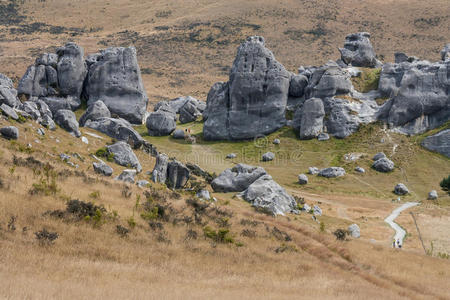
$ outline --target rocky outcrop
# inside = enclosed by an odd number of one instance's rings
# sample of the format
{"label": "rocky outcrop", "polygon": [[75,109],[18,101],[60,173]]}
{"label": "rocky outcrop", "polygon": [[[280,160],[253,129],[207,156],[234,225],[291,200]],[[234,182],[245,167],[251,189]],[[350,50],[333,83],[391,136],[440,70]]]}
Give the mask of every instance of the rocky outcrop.
{"label": "rocky outcrop", "polygon": [[12,108],[14,108],[19,107],[21,103],[17,97],[18,93],[16,89],[14,88],[14,84],[11,79],[4,75],[0,73],[0,105],[5,104]]}
{"label": "rocky outcrop", "polygon": [[4,103],[0,105],[0,111],[5,115],[10,118],[14,120],[17,120],[19,117],[15,110],[6,104]]}
{"label": "rocky outcrop", "polygon": [[169,157],[165,154],[161,153],[157,155],[156,159],[156,163],[154,168],[152,172],[152,181],[161,183],[165,183],[167,178],[167,170],[169,161]]}
{"label": "rocky outcrop", "polygon": [[378,118],[388,123],[390,127],[401,133],[408,134],[418,134],[437,127],[443,124],[449,119],[450,113],[450,99],[449,95],[450,85],[450,60],[443,62],[430,63],[426,61],[404,62],[400,64],[385,64],[381,72],[379,88],[380,92],[383,96],[392,98],[382,107]]}
{"label": "rocky outcrop", "polygon": [[166,136],[171,134],[176,128],[176,124],[175,119],[173,114],[160,110],[156,111],[158,112],[153,112],[148,115],[146,122],[146,126],[148,130],[149,135],[154,136]]}
{"label": "rocky outcrop", "polygon": [[184,104],[180,107],[178,111],[179,115],[179,120],[181,124],[192,122],[196,120],[201,116],[202,116],[202,113],[205,108],[205,104],[202,103],[196,99],[191,97],[189,97]]}
{"label": "rocky outcrop", "polygon": [[426,137],[422,142],[421,145],[427,149],[433,151],[437,152],[441,154],[450,158],[450,129],[446,129],[434,135]]}
{"label": "rocky outcrop", "polygon": [[328,178],[334,178],[344,176],[346,173],[344,169],[340,167],[330,167],[328,168],[322,169],[318,174],[318,176],[320,176]]}
{"label": "rocky outcrop", "polygon": [[301,108],[301,116],[299,134],[300,139],[309,139],[317,137],[323,130],[323,120],[325,113],[323,103],[321,99],[315,98],[310,99],[306,100]]}
{"label": "rocky outcrop", "polygon": [[140,134],[133,128],[129,122],[123,119],[118,119],[103,117],[95,120],[96,121],[88,120],[85,122],[84,126],[98,131],[103,133],[111,137],[120,141],[124,141],[129,144],[136,149],[140,147],[144,142],[144,140]]}
{"label": "rocky outcrop", "polygon": [[111,114],[109,110],[105,104],[101,101],[97,101],[93,103],[91,103],[91,104],[86,111],[80,118],[79,123],[79,124],[82,128],[88,120],[94,121],[101,118],[110,118]]}
{"label": "rocky outcrop", "polygon": [[84,52],[83,48],[74,43],[67,43],[66,45],[57,49],[56,53],[45,53],[35,60],[35,64],[30,66],[20,81],[18,87],[18,93],[29,97],[52,97],[61,101],[65,98],[69,97],[74,99],[77,104],[74,109],[78,108],[81,103],[80,99],[87,71],[84,59]]}
{"label": "rocky outcrop", "polygon": [[99,54],[90,56],[89,69],[86,81],[85,93],[88,100],[89,105],[99,100],[103,101],[111,113],[117,115],[133,124],[142,124],[143,119],[146,111],[148,100],[142,81],[135,48],[112,47],[101,51]]}
{"label": "rocky outcrop", "polygon": [[295,199],[287,193],[285,189],[275,182],[270,175],[263,175],[256,180],[244,191],[239,195],[245,200],[251,203],[255,207],[273,215],[284,215],[291,212],[298,213],[298,208]]}
{"label": "rocky outcrop", "polygon": [[230,139],[235,140],[252,138],[261,134],[268,134],[282,127],[285,123],[285,112],[289,90],[290,74],[275,58],[271,51],[265,48],[264,37],[253,36],[248,38],[239,48],[234,62],[230,72],[229,82],[215,84],[208,95],[207,106],[205,114],[207,118],[204,125],[204,138],[210,140]]}
{"label": "rocky outcrop", "polygon": [[17,140],[19,137],[19,131],[17,127],[13,126],[6,126],[8,127],[4,127],[0,128],[0,133],[4,138],[12,140]]}
{"label": "rocky outcrop", "polygon": [[308,85],[305,90],[306,99],[313,98],[323,98],[331,97],[338,95],[347,94],[351,92],[352,88],[351,77],[349,73],[340,67],[337,63],[331,61],[326,64],[322,66],[308,70],[311,73]]}
{"label": "rocky outcrop", "polygon": [[99,160],[98,162],[94,162],[93,164],[93,168],[96,173],[106,176],[111,176],[113,172],[113,169],[105,163],[103,161]]}
{"label": "rocky outcrop", "polygon": [[446,61],[450,59],[450,43],[447,43],[441,51],[440,53],[442,61]]}
{"label": "rocky outcrop", "polygon": [[120,141],[112,145],[108,146],[107,147],[107,151],[111,154],[113,154],[113,158],[116,163],[122,166],[135,168],[137,172],[141,172],[142,170],[141,164],[133,151],[130,146],[126,143],[122,141]]}
{"label": "rocky outcrop", "polygon": [[211,185],[215,192],[241,192],[248,188],[248,187],[260,177],[267,174],[263,168],[259,167],[251,166],[244,164],[239,164],[231,168],[224,171],[216,178],[212,181]]}
{"label": "rocky outcrop", "polygon": [[59,126],[67,131],[76,137],[80,137],[81,136],[81,132],[79,130],[79,125],[75,115],[71,110],[60,110],[55,114],[54,119],[55,121]]}
{"label": "rocky outcrop", "polygon": [[135,183],[136,170],[132,169],[125,169],[120,175],[115,178],[115,180],[131,183]]}
{"label": "rocky outcrop", "polygon": [[370,34],[366,32],[359,32],[347,35],[345,39],[344,48],[340,48],[339,50],[341,54],[341,59],[345,64],[360,67],[376,67],[382,65],[376,58],[375,52],[373,48],[369,39],[370,38]]}
{"label": "rocky outcrop", "polygon": [[184,188],[186,184],[189,179],[190,173],[189,169],[183,164],[177,160],[173,160],[168,163],[167,170],[167,176],[166,183],[167,181],[167,186],[174,189],[179,189]]}

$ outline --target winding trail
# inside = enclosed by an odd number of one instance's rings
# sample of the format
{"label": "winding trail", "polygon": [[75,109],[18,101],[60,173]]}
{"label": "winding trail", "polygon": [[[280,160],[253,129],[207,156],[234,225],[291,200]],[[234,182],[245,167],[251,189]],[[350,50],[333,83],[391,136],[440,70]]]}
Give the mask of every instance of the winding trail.
{"label": "winding trail", "polygon": [[419,205],[419,203],[415,202],[408,202],[393,210],[392,212],[384,221],[390,225],[396,232],[394,236],[394,240],[400,242],[400,245],[403,245],[403,240],[405,236],[406,233],[404,229],[402,228],[396,223],[394,221],[399,215],[401,212],[405,210],[414,206]]}

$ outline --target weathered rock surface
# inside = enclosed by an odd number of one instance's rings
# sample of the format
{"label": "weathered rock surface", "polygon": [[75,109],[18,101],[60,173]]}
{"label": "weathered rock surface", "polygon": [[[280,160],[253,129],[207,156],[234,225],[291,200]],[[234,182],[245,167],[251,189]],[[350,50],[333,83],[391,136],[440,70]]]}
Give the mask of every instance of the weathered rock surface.
{"label": "weathered rock surface", "polygon": [[264,37],[253,36],[248,38],[240,47],[230,72],[229,83],[215,84],[208,95],[206,114],[207,118],[204,125],[204,139],[213,140],[228,139],[235,140],[252,138],[258,135],[271,133],[285,125],[285,114],[290,82],[290,74],[275,58],[271,51],[265,48]]}
{"label": "weathered rock surface", "polygon": [[298,212],[297,208],[297,204],[294,198],[288,194],[284,188],[274,181],[270,175],[263,175],[255,181],[244,191],[240,195],[245,200],[251,203],[255,208],[261,209],[274,215],[284,215],[291,212]]}
{"label": "weathered rock surface", "polygon": [[396,185],[394,189],[394,193],[398,195],[405,195],[409,193],[409,191],[407,187],[402,183],[400,183]]}
{"label": "weathered rock surface", "polygon": [[349,235],[353,237],[354,238],[359,238],[360,236],[360,229],[358,225],[357,224],[353,224],[348,227],[348,229]]}
{"label": "weathered rock surface", "polygon": [[6,104],[4,103],[0,105],[0,109],[5,116],[9,117],[14,120],[17,120],[19,117],[15,110]]}
{"label": "weathered rock surface", "polygon": [[319,98],[323,99],[328,97],[332,97],[336,95],[347,94],[351,92],[352,88],[351,77],[349,73],[340,67],[334,62],[330,61],[324,65],[311,70],[311,73],[308,85],[305,90],[305,95],[307,99],[312,98]]}
{"label": "weathered rock surface", "polygon": [[260,177],[267,174],[263,168],[259,167],[251,166],[244,164],[239,164],[231,168],[224,171],[216,178],[212,181],[211,185],[215,192],[241,192],[248,188],[250,185]]}
{"label": "weathered rock surface", "polygon": [[445,156],[450,157],[450,129],[446,129],[434,135],[426,137],[422,142],[422,146],[429,150],[434,151],[440,153]]}
{"label": "weathered rock surface", "polygon": [[84,125],[89,128],[96,130],[105,134],[120,141],[124,141],[130,144],[133,148],[137,149],[142,145],[144,141],[141,135],[133,128],[129,122],[123,119],[116,119],[103,117],[95,120],[96,121],[87,120]]}
{"label": "weathered rock surface", "polygon": [[329,133],[322,133],[324,132],[320,133],[319,134],[317,137],[318,141],[326,141],[330,139],[329,135],[327,134]]}
{"label": "weathered rock surface", "polygon": [[346,36],[344,46],[344,48],[340,48],[341,56],[342,61],[348,65],[360,67],[376,67],[381,64],[376,58],[375,52],[369,40],[370,34],[366,32],[358,32]]}
{"label": "weathered rock surface", "polygon": [[328,178],[334,178],[344,176],[346,173],[344,169],[340,167],[331,167],[323,169],[317,174],[320,176]]}
{"label": "weathered rock surface", "polygon": [[227,154],[226,159],[233,159],[237,157],[238,156],[234,153],[229,153],[231,154]]}
{"label": "weathered rock surface", "polygon": [[440,51],[442,61],[446,61],[450,59],[450,43],[447,43],[441,51],[441,53]]}
{"label": "weathered rock surface", "polygon": [[122,181],[130,183],[135,183],[136,170],[132,169],[126,169],[118,176],[114,179],[117,180]]}
{"label": "weathered rock surface", "polygon": [[80,118],[79,123],[79,124],[82,128],[88,120],[94,121],[101,118],[110,118],[111,114],[109,110],[103,101],[97,101],[93,103],[91,103],[91,104],[86,111]]}
{"label": "weathered rock surface", "polygon": [[264,153],[262,156],[262,161],[267,162],[267,161],[271,161],[275,158],[275,154],[272,152],[266,152],[268,153]]}
{"label": "weathered rock surface", "polygon": [[184,130],[182,129],[177,129],[173,132],[172,137],[175,139],[184,139],[185,137]]}
{"label": "weathered rock surface", "polygon": [[375,154],[373,158],[371,159],[374,161],[376,161],[383,158],[387,158],[387,157],[384,152],[380,152],[376,154]]}
{"label": "weathered rock surface", "polygon": [[356,167],[355,170],[356,172],[361,173],[365,173],[365,169],[361,167]]}
{"label": "weathered rock surface", "polygon": [[280,139],[274,139],[273,142],[274,145],[280,145],[281,142]]}
{"label": "weathered rock surface", "polygon": [[14,88],[14,84],[11,79],[6,76],[5,75],[0,73],[0,104],[5,104],[13,108],[19,107],[21,103],[17,97],[18,93],[16,89]]}
{"label": "weathered rock surface", "polygon": [[86,64],[84,60],[84,52],[83,48],[74,43],[67,43],[66,45],[57,49],[58,60],[57,67],[57,71],[59,95],[64,97],[69,96],[79,99],[83,88],[83,84],[87,73]]}
{"label": "weathered rock surface", "polygon": [[428,199],[431,200],[436,200],[438,197],[437,191],[435,190],[431,190],[428,195]]}
{"label": "weathered rock surface", "polygon": [[314,205],[313,208],[313,214],[318,216],[322,216],[322,210],[318,205]]}
{"label": "weathered rock surface", "polygon": [[319,174],[320,170],[316,167],[309,167],[308,170],[308,174],[314,175]]}
{"label": "weathered rock surface", "polygon": [[299,174],[301,175],[298,175],[298,180],[299,184],[304,185],[308,183],[308,179],[307,175],[303,174]]}
{"label": "weathered rock surface", "polygon": [[17,127],[13,126],[6,126],[8,127],[4,127],[0,128],[0,133],[4,138],[12,140],[17,140],[19,137],[19,131]]}
{"label": "weathered rock surface", "polygon": [[112,47],[101,51],[99,55],[95,56],[91,56],[91,60],[87,77],[85,90],[88,100],[89,105],[99,100],[103,101],[111,113],[117,115],[133,124],[142,124],[143,119],[147,108],[148,98],[144,89],[142,81],[135,48]]}
{"label": "weathered rock surface", "polygon": [[323,130],[323,119],[325,115],[324,106],[322,100],[317,98],[313,98],[306,100],[301,108],[301,121],[299,133],[300,139],[309,139],[317,137]]}
{"label": "weathered rock surface", "polygon": [[54,115],[54,120],[59,126],[67,131],[76,137],[80,137],[81,136],[81,132],[79,130],[79,125],[76,119],[76,117],[74,113],[70,110],[60,110]]}
{"label": "weathered rock surface", "polygon": [[98,161],[100,162],[94,162],[93,164],[93,168],[96,173],[106,176],[111,176],[113,172],[113,169],[105,163],[102,161]]}
{"label": "weathered rock surface", "polygon": [[143,188],[148,186],[150,183],[149,181],[145,180],[140,180],[138,181],[137,181],[136,185],[139,187]]}
{"label": "weathered rock surface", "polygon": [[183,164],[179,161],[173,160],[168,163],[167,172],[167,179],[166,181],[168,186],[174,189],[180,189],[184,187],[189,179],[190,173],[189,169]]}
{"label": "weathered rock surface", "polygon": [[385,157],[375,161],[372,166],[374,169],[380,172],[385,172],[385,173],[393,171],[395,166],[393,162],[387,158]]}
{"label": "weathered rock surface", "polygon": [[152,181],[154,182],[165,183],[167,179],[167,170],[169,161],[169,157],[165,154],[163,153],[159,153],[156,158],[156,163],[154,168],[152,172]]}
{"label": "weathered rock surface", "polygon": [[195,120],[201,116],[202,116],[202,113],[206,107],[206,104],[192,97],[185,97],[188,98],[184,104],[180,107],[178,111],[179,115],[179,120],[182,124],[195,121]]}
{"label": "weathered rock surface", "polygon": [[292,75],[290,80],[289,91],[289,96],[294,97],[301,97],[304,95],[305,89],[308,84],[308,79],[306,76],[299,74],[295,75]]}
{"label": "weathered rock surface", "polygon": [[176,128],[176,123],[173,115],[169,113],[164,111],[158,110],[159,111],[150,113],[146,121],[146,126],[148,130],[149,135],[154,136],[166,136],[171,134]]}
{"label": "weathered rock surface", "polygon": [[112,145],[106,147],[108,152],[113,154],[113,158],[116,163],[122,166],[135,168],[137,172],[141,172],[142,170],[141,164],[133,151],[130,146],[126,143],[122,141],[120,141]]}
{"label": "weathered rock surface", "polygon": [[196,195],[198,198],[206,200],[210,200],[211,199],[210,194],[208,190],[203,189],[199,191],[198,191]]}

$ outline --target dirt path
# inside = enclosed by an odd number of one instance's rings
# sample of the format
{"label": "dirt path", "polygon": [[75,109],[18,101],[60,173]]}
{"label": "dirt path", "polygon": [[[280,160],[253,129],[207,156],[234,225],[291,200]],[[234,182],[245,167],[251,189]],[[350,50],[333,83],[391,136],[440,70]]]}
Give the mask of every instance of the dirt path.
{"label": "dirt path", "polygon": [[401,212],[405,210],[414,206],[419,205],[419,203],[415,202],[407,202],[399,207],[393,210],[393,211],[384,221],[390,225],[395,231],[394,239],[395,241],[399,241],[399,245],[403,245],[403,240],[405,236],[406,233],[404,229],[402,228],[396,223],[394,221],[399,215]]}

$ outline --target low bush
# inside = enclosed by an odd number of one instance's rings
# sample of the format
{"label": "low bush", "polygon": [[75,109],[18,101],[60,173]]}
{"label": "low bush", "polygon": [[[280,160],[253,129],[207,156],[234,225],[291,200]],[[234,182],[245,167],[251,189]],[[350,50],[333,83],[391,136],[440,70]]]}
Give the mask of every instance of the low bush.
{"label": "low bush", "polygon": [[43,230],[36,232],[35,233],[36,238],[42,246],[43,245],[47,245],[51,244],[59,237],[58,233],[54,232],[50,232],[48,231],[44,228]]}

